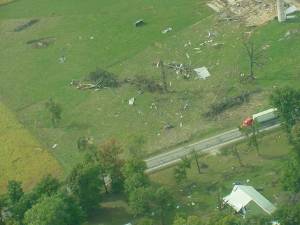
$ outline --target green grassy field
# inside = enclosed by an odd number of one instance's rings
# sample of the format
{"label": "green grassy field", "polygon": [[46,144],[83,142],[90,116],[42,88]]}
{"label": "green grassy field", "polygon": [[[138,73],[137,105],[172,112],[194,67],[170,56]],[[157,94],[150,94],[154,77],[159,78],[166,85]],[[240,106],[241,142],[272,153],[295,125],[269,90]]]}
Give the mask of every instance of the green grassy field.
{"label": "green grassy field", "polygon": [[62,175],[62,169],[53,156],[45,149],[39,143],[22,125],[18,123],[11,112],[7,110],[7,108],[0,103],[0,144],[1,142],[0,150],[1,154],[0,161],[0,193],[3,193],[6,189],[7,182],[14,179],[18,181],[22,181],[24,190],[28,190],[33,187],[36,183],[40,179],[45,175],[51,174],[58,177]]}
{"label": "green grassy field", "polygon": [[[170,1],[166,0],[143,1],[133,0],[121,2],[115,0],[89,1],[51,0],[36,1],[32,0],[20,0],[8,5],[0,7],[0,76],[3,81],[0,85],[1,101],[15,113],[22,124],[48,148],[55,144],[59,144],[53,153],[67,172],[77,162],[83,157],[76,149],[76,139],[81,136],[93,136],[97,143],[114,136],[126,148],[132,136],[141,135],[146,139],[145,150],[146,154],[152,154],[180,143],[206,136],[237,126],[245,116],[268,107],[268,94],[274,85],[279,86],[289,84],[296,86],[299,84],[299,31],[299,21],[282,24],[273,21],[266,25],[255,29],[253,37],[258,48],[270,45],[264,52],[265,65],[257,71],[257,82],[252,85],[242,85],[238,82],[240,73],[247,73],[247,59],[242,44],[242,35],[250,30],[236,22],[222,22],[205,5],[205,1],[192,0],[187,2],[183,0]],[[212,75],[207,81],[186,80],[179,78],[172,72],[168,72],[168,79],[172,84],[172,92],[166,95],[145,93],[140,96],[135,88],[125,85],[117,89],[106,89],[98,92],[77,90],[69,86],[71,80],[81,78],[98,67],[114,72],[122,79],[141,75],[159,80],[159,71],[151,65],[161,59],[167,62],[176,61],[180,63],[187,63],[186,53],[189,54],[193,67],[207,66]],[[248,104],[227,111],[214,120],[205,119],[202,115],[211,103],[220,100],[225,96],[234,96],[245,90],[261,90],[252,97]],[[63,120],[58,128],[52,128],[43,104],[50,96],[63,105]],[[25,43],[30,40],[49,36],[55,38],[55,43],[44,49],[35,49]],[[12,32],[15,28],[33,18],[41,20],[38,23],[20,32]],[[148,24],[138,30],[133,26],[133,22],[142,17]],[[216,34],[211,44],[200,46],[201,43],[208,40],[208,31]],[[130,97],[136,97],[136,104],[133,108],[127,105]],[[173,32],[163,35],[160,31],[169,26],[173,28]],[[176,127],[168,132],[162,128],[168,123],[172,124]],[[63,54],[67,61],[61,65],[58,60]],[[149,109],[152,103],[157,104],[158,110]],[[193,44],[189,47],[183,47],[189,40]],[[213,43],[221,43],[220,47],[214,47]],[[293,31],[288,37],[284,35],[289,31]],[[200,47],[202,52],[194,51]],[[185,104],[190,106],[184,111]]]}

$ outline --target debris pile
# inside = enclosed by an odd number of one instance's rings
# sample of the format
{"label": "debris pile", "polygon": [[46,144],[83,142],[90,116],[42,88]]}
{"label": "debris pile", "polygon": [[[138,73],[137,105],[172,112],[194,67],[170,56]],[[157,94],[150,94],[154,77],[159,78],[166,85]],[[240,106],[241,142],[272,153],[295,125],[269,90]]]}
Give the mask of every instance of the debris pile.
{"label": "debris pile", "polygon": [[204,116],[209,118],[214,117],[220,114],[228,109],[232,108],[232,107],[241,105],[246,102],[248,102],[250,97],[250,93],[248,91],[237,96],[225,98],[222,100],[218,102],[214,103],[210,106],[208,111],[204,114]]}
{"label": "debris pile", "polygon": [[55,42],[56,38],[52,37],[45,37],[47,38],[43,38],[31,40],[26,42],[26,44],[31,45],[32,48],[38,48],[36,49],[43,48],[47,48],[47,47]]}
{"label": "debris pile", "polygon": [[220,14],[221,19],[228,21],[235,20],[243,22],[250,26],[260,25],[272,19],[276,16],[276,7],[275,5],[276,1],[268,0],[213,0],[207,4],[207,5],[215,11]]}
{"label": "debris pile", "polygon": [[93,89],[98,90],[104,88],[115,88],[119,86],[120,84],[118,80],[116,79],[115,75],[107,71],[101,69],[97,69],[97,70],[88,74],[87,77],[80,81],[72,80],[70,84],[78,89],[84,90],[89,89]]}

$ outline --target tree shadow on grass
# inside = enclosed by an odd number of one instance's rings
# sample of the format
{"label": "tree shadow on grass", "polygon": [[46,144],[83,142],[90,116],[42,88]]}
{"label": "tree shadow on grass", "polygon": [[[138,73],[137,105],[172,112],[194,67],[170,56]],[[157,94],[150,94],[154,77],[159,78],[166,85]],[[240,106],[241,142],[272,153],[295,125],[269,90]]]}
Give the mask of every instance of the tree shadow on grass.
{"label": "tree shadow on grass", "polygon": [[95,212],[94,215],[89,218],[89,225],[115,225],[126,224],[131,221],[132,217],[127,211],[124,207],[113,207],[107,208],[109,207],[103,207]]}

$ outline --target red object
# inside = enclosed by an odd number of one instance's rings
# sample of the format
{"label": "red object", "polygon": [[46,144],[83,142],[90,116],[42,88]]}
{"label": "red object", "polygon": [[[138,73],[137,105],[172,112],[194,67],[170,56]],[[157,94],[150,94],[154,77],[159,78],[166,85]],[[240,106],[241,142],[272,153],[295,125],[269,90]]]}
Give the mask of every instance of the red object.
{"label": "red object", "polygon": [[244,127],[248,127],[252,125],[254,121],[251,117],[248,117],[243,121],[242,126]]}

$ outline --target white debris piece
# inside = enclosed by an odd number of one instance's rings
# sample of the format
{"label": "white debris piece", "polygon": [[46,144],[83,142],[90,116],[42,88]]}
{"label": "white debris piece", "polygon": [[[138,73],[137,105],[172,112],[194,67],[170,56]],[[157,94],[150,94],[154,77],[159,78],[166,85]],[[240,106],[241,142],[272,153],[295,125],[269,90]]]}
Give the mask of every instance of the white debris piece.
{"label": "white debris piece", "polygon": [[63,56],[59,58],[59,63],[61,63],[61,64],[65,62],[66,60],[66,58],[67,57]]}
{"label": "white debris piece", "polygon": [[190,56],[187,52],[186,55],[187,59],[190,59]]}
{"label": "white debris piece", "polygon": [[173,30],[172,27],[168,27],[160,32],[163,34],[165,34]]}
{"label": "white debris piece", "polygon": [[207,68],[205,67],[199,67],[201,68],[197,68],[193,70],[197,73],[197,79],[203,79],[205,80],[208,76],[209,78],[210,74]]}
{"label": "white debris piece", "polygon": [[94,36],[92,36],[91,35],[90,40],[94,40]]}
{"label": "white debris piece", "polygon": [[59,144],[54,144],[52,147],[52,149],[55,149],[58,145]]}
{"label": "white debris piece", "polygon": [[293,5],[291,6],[290,7],[286,9],[286,15],[292,14],[293,13],[297,11],[298,11],[297,7]]}
{"label": "white debris piece", "polygon": [[193,206],[195,206],[195,203],[193,202],[190,204]]}
{"label": "white debris piece", "polygon": [[135,98],[133,97],[129,99],[128,104],[132,106],[132,104],[133,106],[135,102]]}

